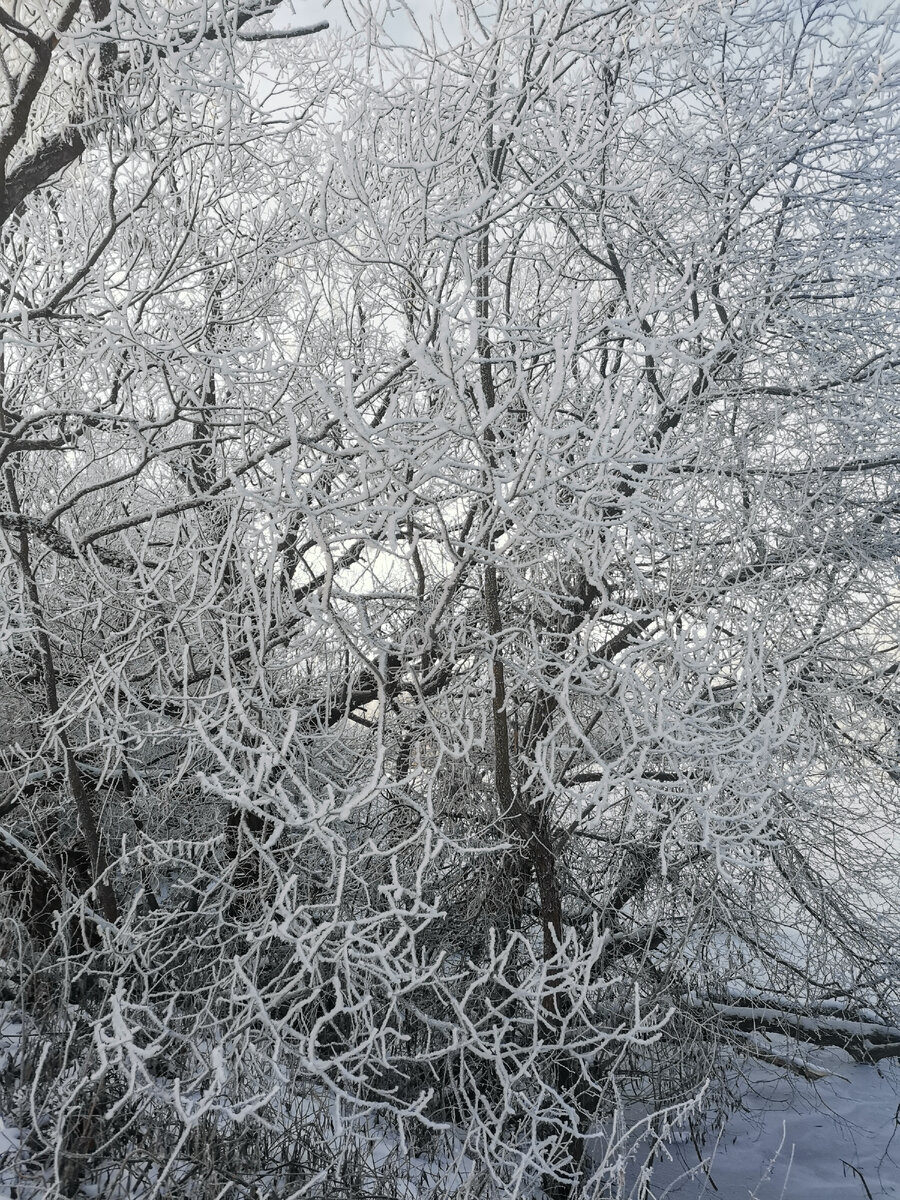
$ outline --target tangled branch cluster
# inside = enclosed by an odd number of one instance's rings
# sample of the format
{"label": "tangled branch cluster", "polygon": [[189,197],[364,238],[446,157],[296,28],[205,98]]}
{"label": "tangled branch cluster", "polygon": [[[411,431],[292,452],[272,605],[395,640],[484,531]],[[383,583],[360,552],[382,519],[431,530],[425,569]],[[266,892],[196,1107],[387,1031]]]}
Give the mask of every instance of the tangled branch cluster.
{"label": "tangled branch cluster", "polygon": [[512,0],[488,16],[464,2],[436,33],[371,8],[349,13],[355,31],[287,39],[265,25],[277,4],[21,3],[0,15],[3,74],[0,317],[0,878],[3,884],[0,1115],[18,1131],[0,1165],[20,1196],[189,1197],[651,1197],[653,1152],[677,1123],[714,1120],[747,1053],[767,1054],[766,1033],[842,1046],[868,1061],[900,1051],[897,1005],[897,231],[896,60],[890,14],[867,22],[839,0],[801,9],[780,0],[540,5]]}

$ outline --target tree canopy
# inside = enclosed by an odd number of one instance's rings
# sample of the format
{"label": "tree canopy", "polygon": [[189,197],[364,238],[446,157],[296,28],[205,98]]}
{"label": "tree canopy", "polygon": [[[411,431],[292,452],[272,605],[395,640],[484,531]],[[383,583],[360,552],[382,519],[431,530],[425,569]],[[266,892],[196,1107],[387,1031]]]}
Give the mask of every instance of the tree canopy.
{"label": "tree canopy", "polygon": [[841,1045],[865,1062],[898,1053],[898,429],[896,8],[873,17],[840,0],[612,0],[610,5],[460,2],[443,32],[360,5],[341,31],[269,21],[278,3],[20,1],[1,9],[0,273],[0,859],[6,1010],[19,1029],[0,1110],[29,1132],[29,1150],[0,1171],[28,1195],[180,1196],[365,1197],[648,1197],[653,1149],[676,1123],[714,1120],[748,1054],[804,1066],[764,1036]]}

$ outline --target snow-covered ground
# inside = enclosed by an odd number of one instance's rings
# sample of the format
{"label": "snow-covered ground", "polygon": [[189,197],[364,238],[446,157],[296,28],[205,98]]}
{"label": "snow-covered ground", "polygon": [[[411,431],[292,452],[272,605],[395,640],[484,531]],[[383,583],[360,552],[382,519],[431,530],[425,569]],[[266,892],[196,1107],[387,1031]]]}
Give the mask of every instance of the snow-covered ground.
{"label": "snow-covered ground", "polygon": [[812,1061],[832,1074],[814,1084],[760,1064],[754,1067],[743,1110],[731,1118],[717,1144],[702,1147],[704,1154],[713,1157],[708,1172],[698,1168],[698,1154],[690,1142],[671,1146],[671,1161],[658,1161],[651,1193],[653,1200],[882,1200],[900,1196],[900,1064],[888,1060],[878,1066],[859,1065],[841,1051],[817,1051]]}
{"label": "snow-covered ground", "polygon": [[[669,1143],[668,1156],[657,1154],[651,1184],[640,1200],[900,1200],[900,1060],[886,1060],[877,1066],[859,1064],[839,1049],[817,1049],[804,1053],[803,1064],[822,1077],[813,1082],[757,1060],[746,1073],[742,1107],[730,1117],[719,1137],[697,1147],[686,1135]],[[0,1113],[0,1171],[7,1177],[0,1185],[0,1200],[16,1200],[8,1181],[15,1176],[14,1162],[23,1149],[24,1133]],[[23,1027],[13,1012],[0,1022],[0,1070],[6,1069],[17,1050]],[[437,1182],[451,1183],[447,1167],[417,1159],[422,1177],[408,1180],[410,1193],[426,1194]],[[771,1035],[765,1040],[773,1054],[797,1058],[797,1045]],[[377,1169],[396,1144],[384,1139],[372,1151],[372,1166]],[[633,1164],[625,1185],[631,1196],[637,1196],[637,1164]],[[78,1194],[84,1197],[112,1195],[89,1184]],[[32,1185],[18,1192],[18,1196],[37,1197]],[[116,1197],[132,1193],[128,1185],[114,1189]],[[464,1160],[461,1178],[475,1165]]]}

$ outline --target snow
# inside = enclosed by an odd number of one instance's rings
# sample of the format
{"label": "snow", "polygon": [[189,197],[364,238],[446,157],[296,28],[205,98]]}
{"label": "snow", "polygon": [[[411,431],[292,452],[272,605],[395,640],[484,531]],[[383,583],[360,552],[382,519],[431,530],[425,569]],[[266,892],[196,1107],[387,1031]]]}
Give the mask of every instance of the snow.
{"label": "snow", "polygon": [[0,1157],[10,1152],[14,1152],[19,1148],[21,1137],[21,1131],[15,1126],[6,1124],[2,1117],[0,1117]]}
{"label": "snow", "polygon": [[[0,1167],[11,1160],[19,1152],[23,1136],[22,1132],[17,1126],[7,1123],[0,1114]],[[0,1185],[0,1200],[12,1200],[13,1194],[4,1187]]]}
{"label": "snow", "polygon": [[[686,1135],[669,1143],[667,1154],[657,1155],[648,1192],[639,1192],[635,1163],[622,1196],[644,1200],[887,1200],[900,1198],[900,1062],[889,1059],[876,1066],[859,1064],[839,1049],[816,1049],[803,1057],[803,1065],[829,1074],[814,1082],[757,1061],[746,1072],[742,1108],[699,1150]],[[475,1167],[471,1160],[457,1161],[452,1172],[443,1164],[413,1157],[414,1178],[409,1178],[407,1196],[430,1194],[436,1170],[458,1186]],[[24,1133],[0,1116],[0,1167],[9,1165],[21,1148]],[[384,1166],[397,1150],[396,1139],[383,1136],[370,1146],[373,1167]],[[798,1061],[796,1045],[772,1036],[771,1050]],[[83,1182],[79,1195],[100,1195],[95,1184]],[[0,1184],[0,1200],[13,1200],[14,1194]]]}
{"label": "snow", "polygon": [[730,1118],[717,1142],[702,1147],[706,1163],[712,1158],[708,1176],[698,1164],[698,1154],[690,1142],[670,1146],[671,1160],[657,1162],[652,1185],[652,1200],[812,1200],[884,1200],[900,1196],[900,1064],[892,1061],[873,1066],[856,1063],[840,1050],[817,1051],[809,1062],[833,1073],[815,1084],[761,1064],[753,1067],[743,1109]]}

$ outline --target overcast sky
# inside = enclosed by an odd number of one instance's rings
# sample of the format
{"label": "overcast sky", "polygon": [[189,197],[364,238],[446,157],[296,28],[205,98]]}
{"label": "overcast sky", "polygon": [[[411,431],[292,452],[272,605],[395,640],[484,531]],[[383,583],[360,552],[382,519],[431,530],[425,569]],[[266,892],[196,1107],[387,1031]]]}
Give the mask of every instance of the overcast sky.
{"label": "overcast sky", "polygon": [[[313,24],[326,19],[332,27],[347,27],[347,21],[341,0],[284,0],[276,14],[274,23],[281,28]],[[409,20],[404,8],[411,10],[419,21],[427,25],[430,18],[441,10],[445,13],[444,26],[449,29],[454,23],[451,14],[455,6],[453,0],[396,0],[393,33],[395,37],[402,36],[403,31],[409,28]],[[848,5],[875,18],[891,13],[894,25],[900,35],[900,0],[849,0],[844,0]],[[483,11],[487,12],[496,7],[497,0],[484,0],[481,6]],[[797,9],[807,9],[814,0],[796,0]],[[542,0],[535,0],[535,7],[542,5]]]}
{"label": "overcast sky", "polygon": [[[273,22],[283,28],[313,24],[326,19],[331,26],[348,28],[348,24],[341,0],[284,0]],[[451,15],[455,7],[453,0],[407,0],[407,4],[399,3],[394,4],[395,13],[392,22],[392,31],[396,37],[411,27],[405,6],[414,12],[418,20],[425,24],[442,9],[445,14],[445,27],[454,22]],[[489,9],[493,4],[489,2],[482,7]]]}

